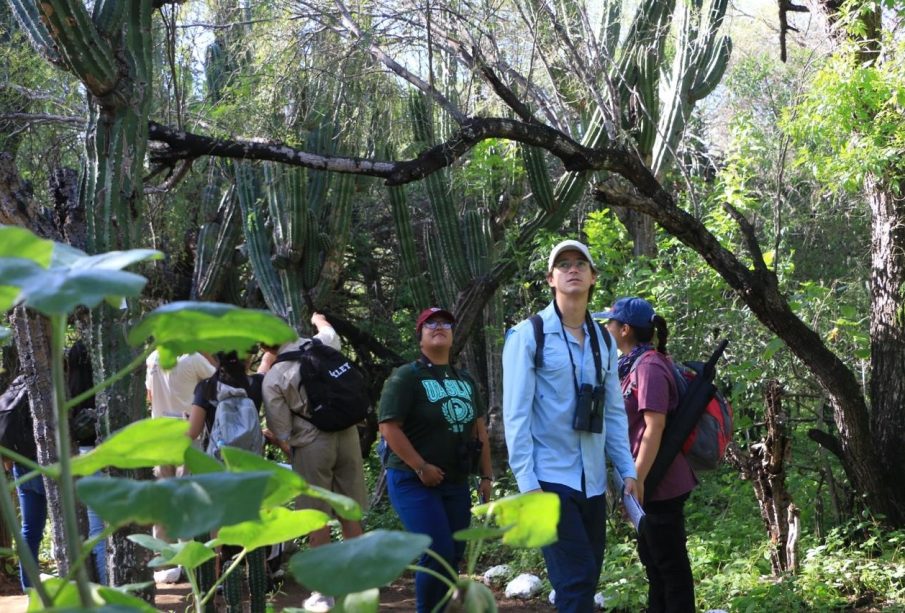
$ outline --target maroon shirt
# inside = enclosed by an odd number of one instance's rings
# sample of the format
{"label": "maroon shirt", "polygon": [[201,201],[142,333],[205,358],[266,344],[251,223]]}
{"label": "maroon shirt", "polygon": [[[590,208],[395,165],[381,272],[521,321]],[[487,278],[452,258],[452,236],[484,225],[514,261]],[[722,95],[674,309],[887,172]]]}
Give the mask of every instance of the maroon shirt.
{"label": "maroon shirt", "polygon": [[[633,371],[621,382],[628,422],[629,440],[633,457],[637,458],[643,434],[645,430],[644,411],[653,411],[668,414],[675,410],[678,404],[678,394],[669,358],[655,351],[650,351],[638,357]],[[645,501],[667,500],[683,495],[696,487],[698,480],[683,454],[679,452],[661,481],[652,492],[645,492]]]}

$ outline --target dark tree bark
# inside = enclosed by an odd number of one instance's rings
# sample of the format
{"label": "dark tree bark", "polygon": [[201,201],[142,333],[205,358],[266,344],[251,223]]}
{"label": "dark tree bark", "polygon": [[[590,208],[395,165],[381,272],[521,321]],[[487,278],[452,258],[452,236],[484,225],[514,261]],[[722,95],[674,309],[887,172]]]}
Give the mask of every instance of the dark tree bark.
{"label": "dark tree bark", "polygon": [[777,381],[768,381],[764,392],[765,402],[765,419],[767,430],[766,439],[750,446],[746,452],[733,443],[730,449],[729,459],[753,485],[763,521],[771,540],[771,564],[774,576],[794,570],[797,563],[797,542],[799,531],[797,522],[798,512],[792,503],[792,498],[786,486],[786,464],[791,455],[791,440],[787,427],[788,416],[782,409],[782,388]]}

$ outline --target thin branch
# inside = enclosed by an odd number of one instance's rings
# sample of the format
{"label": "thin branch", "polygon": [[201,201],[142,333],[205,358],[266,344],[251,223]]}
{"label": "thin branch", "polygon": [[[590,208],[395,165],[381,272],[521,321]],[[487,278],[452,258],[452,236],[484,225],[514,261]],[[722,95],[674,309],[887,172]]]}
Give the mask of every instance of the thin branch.
{"label": "thin branch", "polygon": [[366,45],[369,53],[377,60],[393,72],[413,85],[420,90],[428,95],[451,116],[457,123],[462,124],[467,120],[467,116],[461,111],[449,100],[429,84],[425,82],[419,77],[409,71],[384,52],[376,43],[372,42],[371,37],[363,32],[352,18],[351,14],[341,0],[335,0],[335,4],[340,12],[340,19],[347,32]]}
{"label": "thin branch", "polygon": [[85,121],[81,118],[41,113],[4,113],[0,115],[0,121],[19,122],[28,124],[49,123],[59,123],[72,125],[82,129],[85,125]]}
{"label": "thin branch", "polygon": [[744,215],[728,202],[724,202],[723,207],[737,224],[745,240],[745,243],[752,258],[755,270],[756,270],[767,278],[771,276],[768,269],[765,264],[763,254],[757,238],[755,228]]}
{"label": "thin branch", "polygon": [[186,160],[180,160],[175,167],[163,182],[156,186],[150,187],[145,187],[143,193],[146,195],[168,193],[176,187],[188,173],[192,166],[193,160],[190,159]]}

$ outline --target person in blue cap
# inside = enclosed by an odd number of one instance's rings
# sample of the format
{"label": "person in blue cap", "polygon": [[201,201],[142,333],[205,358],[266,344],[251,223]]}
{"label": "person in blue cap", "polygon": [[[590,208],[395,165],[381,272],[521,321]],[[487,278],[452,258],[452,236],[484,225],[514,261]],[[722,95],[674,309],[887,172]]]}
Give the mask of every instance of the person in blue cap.
{"label": "person in blue cap", "polygon": [[520,322],[507,335],[503,352],[503,414],[510,466],[521,492],[541,491],[555,493],[561,501],[557,543],[542,548],[551,584],[555,590],[555,605],[560,613],[585,613],[595,609],[594,598],[603,562],[606,532],[606,455],[624,480],[626,493],[634,493],[636,473],[628,442],[627,425],[617,372],[615,344],[591,318],[587,307],[598,273],[586,245],[569,239],[554,246],[548,258],[546,278],[554,297],[550,304],[534,318]]}
{"label": "person in blue cap", "polygon": [[678,407],[678,391],[667,349],[668,330],[665,320],[656,314],[650,303],[638,296],[618,299],[611,309],[595,316],[607,320],[606,327],[612,335],[621,354],[617,365],[628,422],[630,442],[638,477],[637,495],[646,514],[643,527],[638,536],[639,557],[644,565],[649,583],[647,612],[693,612],[695,608],[694,584],[687,552],[684,510],[684,505],[698,481],[683,454],[677,454],[662,480],[650,491],[646,491],[643,485],[658,453],[668,415]]}

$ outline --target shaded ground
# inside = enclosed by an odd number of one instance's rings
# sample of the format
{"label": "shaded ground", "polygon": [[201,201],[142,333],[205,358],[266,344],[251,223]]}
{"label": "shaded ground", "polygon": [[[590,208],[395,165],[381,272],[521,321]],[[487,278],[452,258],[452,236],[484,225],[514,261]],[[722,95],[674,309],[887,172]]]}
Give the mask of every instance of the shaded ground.
{"label": "shaded ground", "polygon": [[[415,603],[413,579],[405,576],[381,591],[381,611],[415,611]],[[181,613],[187,610],[186,598],[190,591],[189,583],[179,584],[157,584],[156,607],[161,610]],[[18,584],[0,574],[0,613],[24,613],[26,609],[26,597],[18,594]],[[300,607],[309,592],[291,580],[287,580],[283,585],[282,590],[274,594],[271,599],[277,612],[287,607]],[[530,613],[543,611],[549,613],[554,609],[543,599],[539,598],[529,601],[522,601],[502,598],[502,594],[497,593],[497,603],[501,611]]]}

